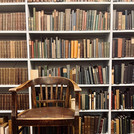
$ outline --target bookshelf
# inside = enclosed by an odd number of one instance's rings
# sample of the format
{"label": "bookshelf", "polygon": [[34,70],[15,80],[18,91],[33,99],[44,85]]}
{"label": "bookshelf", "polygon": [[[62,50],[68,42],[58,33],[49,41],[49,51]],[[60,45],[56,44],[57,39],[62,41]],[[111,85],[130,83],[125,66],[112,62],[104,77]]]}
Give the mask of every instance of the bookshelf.
{"label": "bookshelf", "polygon": [[[133,112],[133,109],[115,110],[111,109],[111,95],[113,88],[128,87],[134,87],[134,84],[112,84],[112,67],[115,62],[130,62],[128,61],[134,62],[134,57],[130,57],[114,58],[112,56],[112,47],[113,39],[116,38],[129,38],[133,37],[134,30],[133,29],[127,30],[113,30],[113,10],[116,9],[120,11],[124,11],[125,9],[130,10],[134,10],[134,2],[115,2],[112,0],[109,2],[27,2],[27,0],[24,2],[4,3],[0,3],[0,12],[7,12],[5,11],[14,12],[25,12],[26,16],[26,30],[21,31],[23,30],[17,31],[18,30],[9,31],[3,30],[5,31],[0,31],[0,36],[1,34],[0,40],[13,40],[17,39],[18,40],[25,39],[27,43],[27,58],[0,58],[0,62],[5,64],[0,66],[1,67],[14,67],[23,66],[27,67],[28,71],[28,79],[30,79],[30,70],[35,68],[33,67],[35,66],[44,65],[57,66],[58,62],[59,66],[63,66],[69,64],[74,66],[76,64],[82,65],[86,66],[90,64],[87,63],[92,63],[94,66],[95,64],[108,65],[109,67],[109,83],[107,84],[77,84],[84,90],[88,90],[90,89],[94,91],[100,88],[102,90],[107,90],[109,93],[109,105],[108,109],[85,110],[80,110],[81,113],[98,113],[96,112],[107,114],[108,118],[108,134],[111,134],[111,121],[113,114],[122,112],[126,113]],[[33,31],[29,30],[29,17],[32,16],[32,11],[35,6],[39,11],[44,10],[49,10],[51,12],[55,9],[62,11],[64,11],[64,8],[76,9],[79,8],[85,10],[96,10],[101,11],[101,9],[104,9],[104,11],[109,11],[111,16],[110,17],[110,29],[108,30],[93,30],[71,31]],[[30,55],[29,39],[33,40],[34,38],[38,39],[46,37],[54,37],[54,39],[57,35],[60,38],[66,39],[71,40],[69,39],[89,38],[90,36],[93,38],[101,38],[105,40],[106,41],[110,42],[110,50],[109,57],[107,58],[61,58],[57,59],[47,58],[31,58]],[[0,85],[0,92],[4,89],[10,89],[8,88],[19,86],[17,85],[2,85],[4,84]],[[33,107],[32,106],[31,103],[31,89],[29,88],[26,93],[30,92],[29,93],[29,108]],[[0,110],[0,114],[9,114],[12,112],[9,110]],[[21,112],[20,110],[17,112]]]}

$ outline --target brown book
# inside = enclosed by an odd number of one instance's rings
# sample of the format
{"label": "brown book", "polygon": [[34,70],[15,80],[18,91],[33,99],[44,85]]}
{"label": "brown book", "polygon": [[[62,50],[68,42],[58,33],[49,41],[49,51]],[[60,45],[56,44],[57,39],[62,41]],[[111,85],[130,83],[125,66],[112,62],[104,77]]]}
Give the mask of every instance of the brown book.
{"label": "brown book", "polygon": [[126,42],[126,57],[129,57],[129,43],[127,39]]}
{"label": "brown book", "polygon": [[85,134],[85,125],[83,121],[82,124],[82,134]]}
{"label": "brown book", "polygon": [[92,107],[91,105],[93,111],[94,109],[94,94],[91,94],[91,103]]}
{"label": "brown book", "polygon": [[7,116],[3,116],[5,117],[0,117],[0,124],[4,124],[3,123],[7,122],[8,118]]}
{"label": "brown book", "polygon": [[85,134],[88,134],[88,117],[86,116],[84,116],[84,123],[85,127],[84,125]]}
{"label": "brown book", "polygon": [[112,69],[112,84],[114,84],[114,69]]}
{"label": "brown book", "polygon": [[118,38],[118,57],[121,58],[122,56],[122,40],[123,42],[122,38]]}
{"label": "brown book", "polygon": [[116,120],[116,134],[119,134],[119,119],[118,118],[114,119]]}
{"label": "brown book", "polygon": [[74,43],[74,58],[77,58],[78,56],[78,40],[75,40]]}
{"label": "brown book", "polygon": [[88,134],[90,134],[91,126],[91,116],[87,116],[88,120]]}
{"label": "brown book", "polygon": [[76,81],[76,68],[73,68],[72,71],[72,77],[73,81],[77,82]]}
{"label": "brown book", "polygon": [[98,123],[99,119],[99,116],[95,116],[94,119],[94,133],[96,134],[97,132]]}
{"label": "brown book", "polygon": [[30,70],[30,79],[33,79],[38,78],[38,73],[39,75],[38,70]]}
{"label": "brown book", "polygon": [[103,79],[102,72],[102,68],[103,67],[99,66],[98,67],[99,78],[100,84],[103,84]]}
{"label": "brown book", "polygon": [[111,134],[114,134],[114,120],[112,120],[111,123]]}
{"label": "brown book", "polygon": [[90,41],[91,40],[87,39],[87,58],[90,58]]}
{"label": "brown book", "polygon": [[65,40],[65,58],[69,58],[69,40]]}
{"label": "brown book", "polygon": [[116,92],[116,108],[118,111],[119,107],[119,99],[120,101],[119,94],[119,89],[117,89]]}
{"label": "brown book", "polygon": [[117,109],[117,96],[115,94],[114,99],[115,104],[114,108]]}
{"label": "brown book", "polygon": [[3,30],[3,17],[2,19],[3,16],[1,12],[0,15],[0,30]]}
{"label": "brown book", "polygon": [[76,30],[79,30],[79,24],[80,20],[79,22],[80,9],[76,9]]}
{"label": "brown book", "polygon": [[96,38],[96,49],[95,47],[96,51],[96,58],[98,58],[98,38]]}
{"label": "brown book", "polygon": [[90,133],[93,134],[94,134],[94,124],[95,120],[94,122],[94,116],[91,116],[90,121],[91,125],[90,126]]}
{"label": "brown book", "polygon": [[122,28],[122,12],[118,12],[118,30],[121,30]]}
{"label": "brown book", "polygon": [[78,58],[80,58],[80,43],[78,43]]}
{"label": "brown book", "polygon": [[87,52],[86,54],[87,51],[87,48],[86,39],[83,39],[84,47],[84,58],[88,57],[87,56]]}
{"label": "brown book", "polygon": [[72,69],[70,71],[70,79],[73,80]]}
{"label": "brown book", "polygon": [[71,40],[71,58],[74,58],[74,42],[75,41]]}
{"label": "brown book", "polygon": [[131,57],[134,57],[134,38],[132,36],[131,41]]}
{"label": "brown book", "polygon": [[82,41],[80,44],[80,58],[84,58],[84,45]]}
{"label": "brown book", "polygon": [[125,24],[126,26],[125,21],[125,15],[122,15],[122,30],[125,30]]}
{"label": "brown book", "polygon": [[72,30],[70,28],[71,23],[70,25],[70,19],[71,9],[65,9],[66,22],[66,31]]}
{"label": "brown book", "polygon": [[79,117],[79,134],[81,134],[81,129],[82,129],[81,125],[82,121],[81,123],[81,117]]}

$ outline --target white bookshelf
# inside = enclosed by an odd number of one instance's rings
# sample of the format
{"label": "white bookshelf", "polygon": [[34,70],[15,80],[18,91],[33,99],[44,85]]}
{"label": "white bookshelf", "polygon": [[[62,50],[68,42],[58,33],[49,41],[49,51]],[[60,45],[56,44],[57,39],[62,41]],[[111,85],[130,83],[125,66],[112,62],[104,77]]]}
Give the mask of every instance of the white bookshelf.
{"label": "white bookshelf", "polygon": [[49,58],[51,59],[43,58],[32,58],[34,59],[30,59],[30,61],[56,61],[54,62],[58,61],[62,61],[60,62],[67,61],[71,61],[69,62],[76,61],[82,61],[80,62],[85,61],[109,61],[109,58],[75,58],[77,59],[73,58],[67,58],[55,59]]}
{"label": "white bookshelf", "polygon": [[122,109],[124,110],[118,109],[120,110],[111,110],[111,112],[134,112],[134,109]]}
{"label": "white bookshelf", "polygon": [[79,112],[83,113],[94,112],[109,112],[109,110],[103,110],[100,109],[96,110],[80,110]]}
{"label": "white bookshelf", "polygon": [[[4,113],[11,114],[12,111],[10,110],[0,110],[0,114],[6,114]],[[19,113],[25,111],[23,110],[18,110],[17,112]]]}
{"label": "white bookshelf", "polygon": [[[97,62],[99,63],[108,62],[109,68],[109,84],[77,84],[82,88],[107,88],[109,92],[109,100],[111,100],[111,92],[113,87],[134,87],[134,83],[132,84],[113,84],[112,86],[111,80],[111,76],[112,72],[110,68],[112,68],[112,62],[115,61],[134,61],[134,57],[114,58],[112,58],[112,41],[114,37],[114,33],[116,35],[134,34],[134,29],[132,30],[113,30],[113,9],[124,6],[128,7],[131,6],[131,9],[134,5],[134,2],[112,2],[114,1],[108,2],[38,2],[28,3],[27,0],[25,2],[15,3],[0,3],[0,11],[5,11],[5,10],[9,11],[9,9],[13,11],[24,11],[26,14],[26,31],[0,31],[0,35],[4,35],[9,36],[9,40],[11,35],[12,36],[16,36],[17,39],[19,34],[19,38],[22,36],[26,38],[27,42],[27,53],[28,57],[24,59],[24,58],[7,59],[1,58],[0,61],[3,62],[26,62],[28,70],[28,79],[30,79],[30,71],[32,68],[32,63],[37,62],[52,63],[56,66],[56,62],[60,63],[64,62],[64,64],[67,62],[73,63],[78,62],[86,63],[91,62]],[[92,7],[96,9],[98,8],[99,10],[104,7],[104,9],[108,8],[109,12],[111,13],[110,30],[106,30],[76,31],[29,31],[28,26],[28,19],[30,12],[30,8],[36,7],[37,6],[38,8],[43,6],[49,8],[48,5],[52,9],[56,8],[56,7],[60,8],[61,7],[68,8],[70,5],[72,9],[74,6],[83,7],[85,6],[87,8],[88,7],[92,9]],[[37,35],[41,36],[43,35],[47,37],[47,35],[52,36],[58,35],[62,36],[63,35],[68,36],[72,36],[71,37],[79,35],[78,37],[82,35],[83,35],[90,38],[90,35],[96,36],[101,36],[105,35],[107,39],[110,43],[110,57],[108,58],[84,58],[70,59],[72,58],[64,59],[55,59],[49,58],[51,59],[36,58],[30,59],[29,50],[29,40],[31,36],[35,36]],[[109,101],[109,109],[91,110],[80,110],[81,113],[95,113],[99,112],[103,113],[108,114],[108,134],[111,134],[111,118],[113,113],[120,112],[133,112],[134,110],[134,109],[115,110],[111,110],[111,101]],[[9,88],[16,87],[19,85],[0,85],[0,89],[5,88]],[[31,90],[29,87],[29,108],[32,108],[31,95]],[[0,110],[0,114],[7,113],[5,114],[10,114],[12,110]],[[20,110],[17,112],[21,112],[24,110]],[[32,128],[31,131],[32,133]]]}
{"label": "white bookshelf", "polygon": [[93,31],[29,31],[29,34],[99,34],[110,33],[110,31],[108,30],[93,30],[95,31],[91,30]]}
{"label": "white bookshelf", "polygon": [[112,3],[110,2],[29,2],[28,5],[33,5],[31,6],[38,5],[42,5],[40,6],[45,5],[109,5]]}

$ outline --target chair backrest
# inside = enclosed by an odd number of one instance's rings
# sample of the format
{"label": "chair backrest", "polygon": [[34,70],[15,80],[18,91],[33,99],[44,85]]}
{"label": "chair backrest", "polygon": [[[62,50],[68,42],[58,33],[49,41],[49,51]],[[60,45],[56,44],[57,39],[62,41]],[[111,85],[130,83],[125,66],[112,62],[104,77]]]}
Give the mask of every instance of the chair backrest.
{"label": "chair backrest", "polygon": [[73,86],[72,82],[68,79],[63,77],[41,77],[39,78],[38,78],[31,80],[29,84],[27,85],[31,86],[32,92],[32,104],[33,108],[45,106],[59,106],[68,108],[69,106],[69,99],[71,91],[72,89],[73,91]]}

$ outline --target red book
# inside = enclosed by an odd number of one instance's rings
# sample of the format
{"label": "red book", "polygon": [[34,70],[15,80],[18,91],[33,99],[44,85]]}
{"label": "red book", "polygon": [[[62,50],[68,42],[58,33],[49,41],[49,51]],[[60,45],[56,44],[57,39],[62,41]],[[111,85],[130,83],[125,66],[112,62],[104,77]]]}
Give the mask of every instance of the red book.
{"label": "red book", "polygon": [[35,42],[31,41],[31,58],[34,58],[34,43]]}
{"label": "red book", "polygon": [[112,110],[113,99],[112,95],[113,97],[113,90],[111,93],[111,108]]}
{"label": "red book", "polygon": [[60,71],[60,66],[58,69],[58,76],[61,76]]}
{"label": "red book", "polygon": [[103,67],[99,66],[98,67],[99,78],[100,84],[103,84],[103,80],[102,73],[102,68]]}

